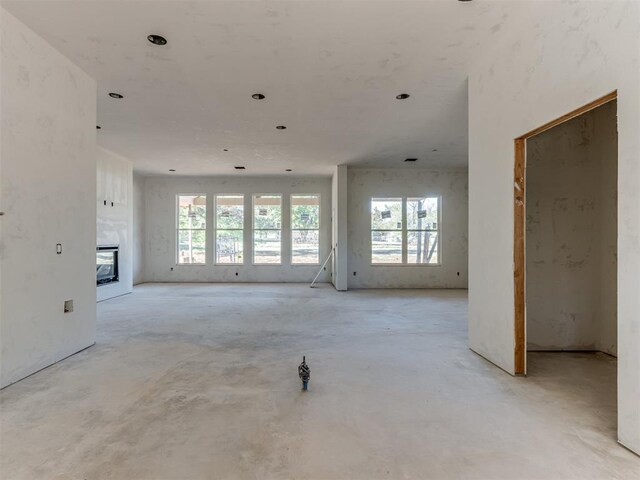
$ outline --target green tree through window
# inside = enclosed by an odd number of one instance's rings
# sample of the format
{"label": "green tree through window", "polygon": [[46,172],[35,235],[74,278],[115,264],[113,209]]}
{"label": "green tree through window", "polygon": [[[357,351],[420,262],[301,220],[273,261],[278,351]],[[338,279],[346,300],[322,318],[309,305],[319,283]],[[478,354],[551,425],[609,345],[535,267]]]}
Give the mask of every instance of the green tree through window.
{"label": "green tree through window", "polygon": [[282,242],[281,233],[282,211],[282,196],[273,194],[275,195],[254,195],[253,200],[253,264],[281,264],[281,252]]}
{"label": "green tree through window", "polygon": [[393,198],[371,198],[371,263],[376,264],[437,264],[441,263],[440,252],[440,198],[433,196],[423,197]]}
{"label": "green tree through window", "polygon": [[291,258],[292,264],[320,264],[319,251],[320,208],[320,195],[291,195]]}
{"label": "green tree through window", "polygon": [[216,264],[244,264],[244,195],[216,195]]}
{"label": "green tree through window", "polygon": [[177,200],[177,264],[206,264],[206,216],[207,202],[206,195],[178,195]]}

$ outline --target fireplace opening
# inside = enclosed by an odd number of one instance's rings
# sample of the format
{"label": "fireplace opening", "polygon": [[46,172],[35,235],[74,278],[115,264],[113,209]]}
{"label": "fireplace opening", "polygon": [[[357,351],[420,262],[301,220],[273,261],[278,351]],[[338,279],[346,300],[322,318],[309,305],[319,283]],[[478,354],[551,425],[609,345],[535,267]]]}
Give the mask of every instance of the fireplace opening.
{"label": "fireplace opening", "polygon": [[105,245],[103,246],[98,246],[96,254],[97,260],[96,272],[97,274],[97,286],[118,282],[119,281],[118,270],[118,255],[119,245]]}

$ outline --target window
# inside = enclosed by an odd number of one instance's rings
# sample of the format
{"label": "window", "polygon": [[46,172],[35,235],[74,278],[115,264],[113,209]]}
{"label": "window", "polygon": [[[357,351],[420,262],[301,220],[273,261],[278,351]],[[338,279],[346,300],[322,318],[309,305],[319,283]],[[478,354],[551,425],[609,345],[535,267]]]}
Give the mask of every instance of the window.
{"label": "window", "polygon": [[407,198],[407,263],[412,264],[439,264],[439,254],[438,250],[439,240],[439,197],[424,197],[422,198]]}
{"label": "window", "polygon": [[440,197],[409,197],[407,198],[372,198],[371,203],[371,263],[376,264],[413,264],[432,265],[439,264],[441,260],[439,244],[440,214]]}
{"label": "window", "polygon": [[291,195],[291,260],[292,264],[320,264],[319,251],[320,195]]}
{"label": "window", "polygon": [[254,195],[253,200],[253,264],[281,264],[281,232],[282,210],[282,202],[281,195]]}
{"label": "window", "polygon": [[177,264],[206,264],[206,195],[178,195],[177,200]]}
{"label": "window", "polygon": [[244,259],[243,239],[244,231],[244,195],[216,195],[216,264],[244,264]]}
{"label": "window", "polygon": [[371,202],[371,243],[372,263],[379,264],[398,264],[403,263],[403,245],[402,198],[374,198]]}

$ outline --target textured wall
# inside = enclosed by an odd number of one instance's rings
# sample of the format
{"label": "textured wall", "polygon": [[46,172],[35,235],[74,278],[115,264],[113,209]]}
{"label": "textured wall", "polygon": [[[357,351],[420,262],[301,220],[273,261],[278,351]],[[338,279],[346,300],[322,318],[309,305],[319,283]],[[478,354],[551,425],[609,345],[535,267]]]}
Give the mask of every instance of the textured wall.
{"label": "textured wall", "polygon": [[132,292],[133,262],[133,204],[132,181],[132,166],[130,161],[102,148],[97,150],[97,245],[119,245],[119,282],[103,285],[97,287],[97,298],[100,301]]}
{"label": "textured wall", "polygon": [[529,349],[558,350],[597,350],[616,355],[616,317],[617,153],[616,102],[611,102],[592,111],[527,140],[526,198],[527,218],[526,242],[527,342]]}
{"label": "textured wall", "polygon": [[145,236],[144,201],[144,177],[134,174],[133,177],[133,285],[144,283],[144,242]]}
{"label": "textured wall", "polygon": [[[2,287],[0,295],[0,386],[5,386],[92,344],[95,338],[96,300],[95,276],[96,174],[96,83],[42,39],[4,10],[0,8],[1,36],[1,104],[0,205],[5,214],[1,219],[0,280]],[[74,312],[64,313],[65,300],[74,300]],[[62,243],[63,254],[56,254],[57,243]]]}
{"label": "textured wall", "polygon": [[640,130],[640,11],[638,2],[577,2],[535,2],[522,5],[520,19],[498,33],[471,69],[469,79],[469,249],[470,267],[469,290],[469,343],[471,348],[507,371],[514,373],[514,353],[513,204],[514,138],[612,91],[618,89],[618,411],[619,441],[640,453],[640,348],[640,296],[637,289],[640,284]]}
{"label": "textured wall", "polygon": [[[174,177],[165,176],[161,177],[146,177],[145,182],[145,222],[146,232],[144,269],[146,282],[310,282],[319,270],[319,266],[290,266],[289,195],[293,193],[315,193],[321,195],[320,259],[323,263],[330,251],[331,233],[331,177]],[[251,244],[252,206],[252,194],[283,194],[282,266],[252,265],[252,255],[247,255],[243,266],[213,266],[213,210],[208,208],[207,255],[208,265],[176,265],[176,194],[207,194],[208,206],[212,205],[211,200],[215,194],[245,193],[245,219],[244,242],[247,249]],[[330,266],[327,271],[317,280],[324,283],[330,280]]]}
{"label": "textured wall", "polygon": [[[357,169],[353,168],[349,170],[348,195],[348,209],[349,229],[348,242],[349,254],[348,258],[349,288],[467,288],[467,235],[468,215],[467,171],[447,170]],[[442,199],[441,242],[442,264],[437,266],[371,266],[370,200],[374,197],[387,197],[422,196],[424,195],[440,195]]]}

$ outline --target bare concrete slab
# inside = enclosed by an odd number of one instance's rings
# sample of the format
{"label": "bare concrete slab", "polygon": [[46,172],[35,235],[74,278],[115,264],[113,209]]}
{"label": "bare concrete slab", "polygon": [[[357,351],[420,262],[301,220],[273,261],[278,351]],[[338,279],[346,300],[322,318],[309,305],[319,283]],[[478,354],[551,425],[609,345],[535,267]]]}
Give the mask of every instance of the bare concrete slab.
{"label": "bare concrete slab", "polygon": [[[137,287],[133,294],[99,303],[98,344],[1,391],[0,478],[7,479],[193,479],[232,478],[371,479],[376,478],[461,479],[639,479],[640,459],[616,443],[616,359],[596,354],[530,353],[529,378],[513,378],[467,349],[466,290],[372,290],[341,293],[327,287],[312,290],[303,285],[150,284]],[[296,373],[303,354],[311,367],[310,391],[303,393]]]}

